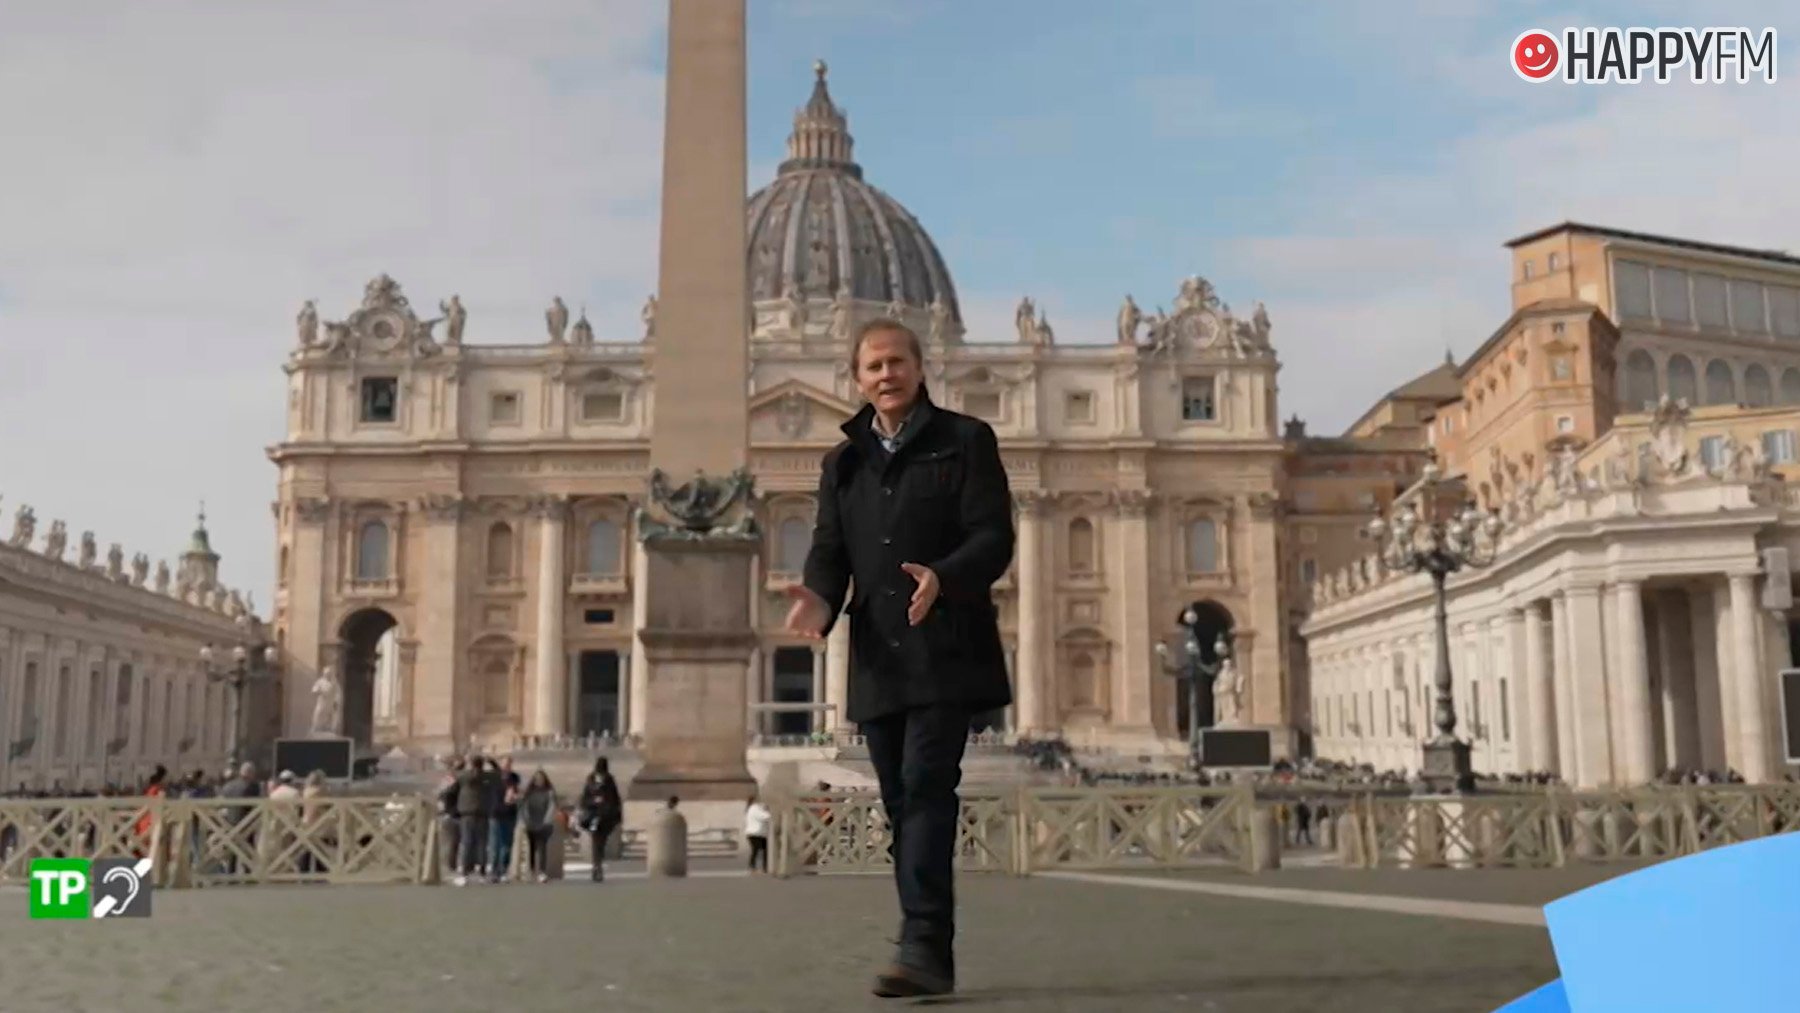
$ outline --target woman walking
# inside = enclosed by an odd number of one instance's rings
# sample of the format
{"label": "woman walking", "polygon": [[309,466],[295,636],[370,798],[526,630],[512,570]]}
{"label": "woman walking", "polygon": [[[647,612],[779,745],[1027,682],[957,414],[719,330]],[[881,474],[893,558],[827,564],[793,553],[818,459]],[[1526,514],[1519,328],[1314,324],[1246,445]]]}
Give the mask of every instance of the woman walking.
{"label": "woman walking", "polygon": [[528,844],[530,874],[540,883],[548,882],[548,847],[552,834],[558,807],[554,790],[546,772],[540,768],[531,777],[520,804],[520,816],[523,822]]}
{"label": "woman walking", "polygon": [[581,825],[590,835],[592,854],[591,878],[595,882],[602,882],[604,853],[606,842],[622,821],[622,801],[616,782],[610,773],[608,760],[603,757],[596,759],[593,772],[588,776],[582,790],[579,805]]}

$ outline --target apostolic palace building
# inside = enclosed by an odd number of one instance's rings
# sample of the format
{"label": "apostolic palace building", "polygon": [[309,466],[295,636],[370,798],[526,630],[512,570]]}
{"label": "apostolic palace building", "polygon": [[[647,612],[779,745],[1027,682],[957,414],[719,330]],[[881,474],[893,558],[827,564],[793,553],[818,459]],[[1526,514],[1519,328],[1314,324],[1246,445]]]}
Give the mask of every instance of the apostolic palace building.
{"label": "apostolic palace building", "polygon": [[[1123,300],[1112,334],[1062,337],[1030,298],[1020,300],[1011,334],[966,334],[951,269],[914,216],[866,179],[821,65],[775,178],[748,199],[751,465],[764,552],[752,586],[759,640],[747,672],[754,730],[774,736],[838,731],[851,662],[844,622],[823,645],[792,638],[780,627],[810,539],[819,462],[859,404],[847,341],[862,321],[897,316],[923,336],[932,397],[995,426],[1016,495],[1016,564],[996,589],[1017,701],[988,725],[1138,754],[1178,752],[1191,719],[1185,689],[1171,674],[1190,609],[1204,658],[1226,630],[1241,687],[1230,710],[1239,726],[1269,730],[1276,751],[1414,770],[1430,721],[1436,638],[1429,578],[1384,570],[1361,531],[1369,518],[1414,500],[1427,464],[1504,522],[1490,563],[1450,577],[1448,607],[1458,726],[1482,772],[1551,771],[1580,786],[1640,782],[1671,768],[1735,769],[1753,780],[1779,776],[1788,748],[1778,673],[1791,664],[1789,563],[1800,549],[1800,496],[1786,490],[1800,427],[1800,257],[1565,223],[1511,242],[1513,311],[1466,359],[1436,365],[1382,397],[1340,437],[1314,436],[1278,411],[1275,333],[1260,302],[1230,307],[1204,278],[1171,271],[1168,297]],[[278,574],[269,629],[280,650],[280,697],[253,708],[253,735],[306,734],[321,670],[342,674],[344,730],[372,750],[427,754],[541,737],[628,736],[643,729],[648,661],[633,644],[644,614],[636,513],[645,500],[658,371],[655,298],[645,304],[640,334],[604,336],[554,297],[536,335],[485,332],[478,297],[431,297],[428,310],[384,274],[341,307],[304,305],[287,360],[287,436],[275,447]],[[220,684],[194,652],[201,643],[253,644],[260,628],[217,590],[216,555],[197,549],[176,592],[119,561],[66,563],[27,529],[0,548],[0,703],[7,781],[99,777],[116,756],[148,762],[174,748],[219,754]]]}

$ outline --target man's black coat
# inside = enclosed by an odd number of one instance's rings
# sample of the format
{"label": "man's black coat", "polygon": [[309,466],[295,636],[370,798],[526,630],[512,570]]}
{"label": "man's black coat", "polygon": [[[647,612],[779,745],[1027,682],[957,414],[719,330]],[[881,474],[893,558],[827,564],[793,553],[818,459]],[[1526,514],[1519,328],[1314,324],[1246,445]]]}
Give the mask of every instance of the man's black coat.
{"label": "man's black coat", "polygon": [[[860,723],[924,704],[959,703],[975,713],[1009,704],[1012,697],[990,588],[1010,566],[1015,542],[1010,491],[994,432],[985,422],[932,405],[922,389],[919,405],[902,430],[900,446],[890,455],[872,430],[873,408],[867,405],[842,427],[848,438],[823,457],[817,517],[803,578],[805,586],[824,599],[834,624],[840,612],[849,615],[852,664],[846,717]],[[911,562],[931,567],[940,581],[940,595],[919,627],[910,627],[906,614],[917,583],[900,565]],[[854,577],[854,591],[846,609],[844,599]]]}

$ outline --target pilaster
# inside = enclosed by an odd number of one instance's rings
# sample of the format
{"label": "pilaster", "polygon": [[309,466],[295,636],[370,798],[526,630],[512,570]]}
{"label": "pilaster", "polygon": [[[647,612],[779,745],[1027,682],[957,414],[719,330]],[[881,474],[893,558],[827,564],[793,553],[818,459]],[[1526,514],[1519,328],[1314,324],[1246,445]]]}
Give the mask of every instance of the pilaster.
{"label": "pilaster", "polygon": [[[413,737],[443,748],[452,748],[470,729],[458,727],[458,699],[465,692],[462,659],[460,576],[461,572],[460,531],[466,503],[459,497],[433,497],[420,504],[424,520],[422,575],[415,630],[402,629],[399,635],[419,642],[418,665],[429,676],[415,683],[402,719],[412,721]],[[296,721],[305,724],[310,714],[310,705],[290,712],[290,730]],[[336,659],[320,659],[322,665]]]}
{"label": "pilaster", "polygon": [[1045,729],[1049,724],[1045,701],[1049,685],[1049,667],[1046,662],[1051,656],[1048,633],[1053,623],[1046,613],[1044,516],[1050,503],[1050,495],[1036,489],[1015,493],[1018,515],[1016,558],[1017,600],[1017,646],[1014,667],[1014,692],[1018,731],[1033,732]]}

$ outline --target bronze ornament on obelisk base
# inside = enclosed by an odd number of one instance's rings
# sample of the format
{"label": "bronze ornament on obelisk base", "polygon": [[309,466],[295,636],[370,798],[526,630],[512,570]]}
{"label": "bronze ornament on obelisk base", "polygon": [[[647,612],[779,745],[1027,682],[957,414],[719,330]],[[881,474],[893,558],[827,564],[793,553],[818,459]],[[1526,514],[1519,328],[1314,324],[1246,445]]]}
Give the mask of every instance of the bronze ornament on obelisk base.
{"label": "bronze ornament on obelisk base", "polygon": [[747,385],[749,321],[745,210],[747,174],[745,0],[670,0],[661,232],[655,358],[679,367],[657,370],[648,504],[636,517],[646,565],[645,614],[638,637],[649,666],[641,768],[628,788],[626,823],[638,827],[671,796],[679,797],[691,830],[737,826],[755,784],[746,765],[747,672],[756,638],[751,623],[751,579],[760,541],[749,512]]}

